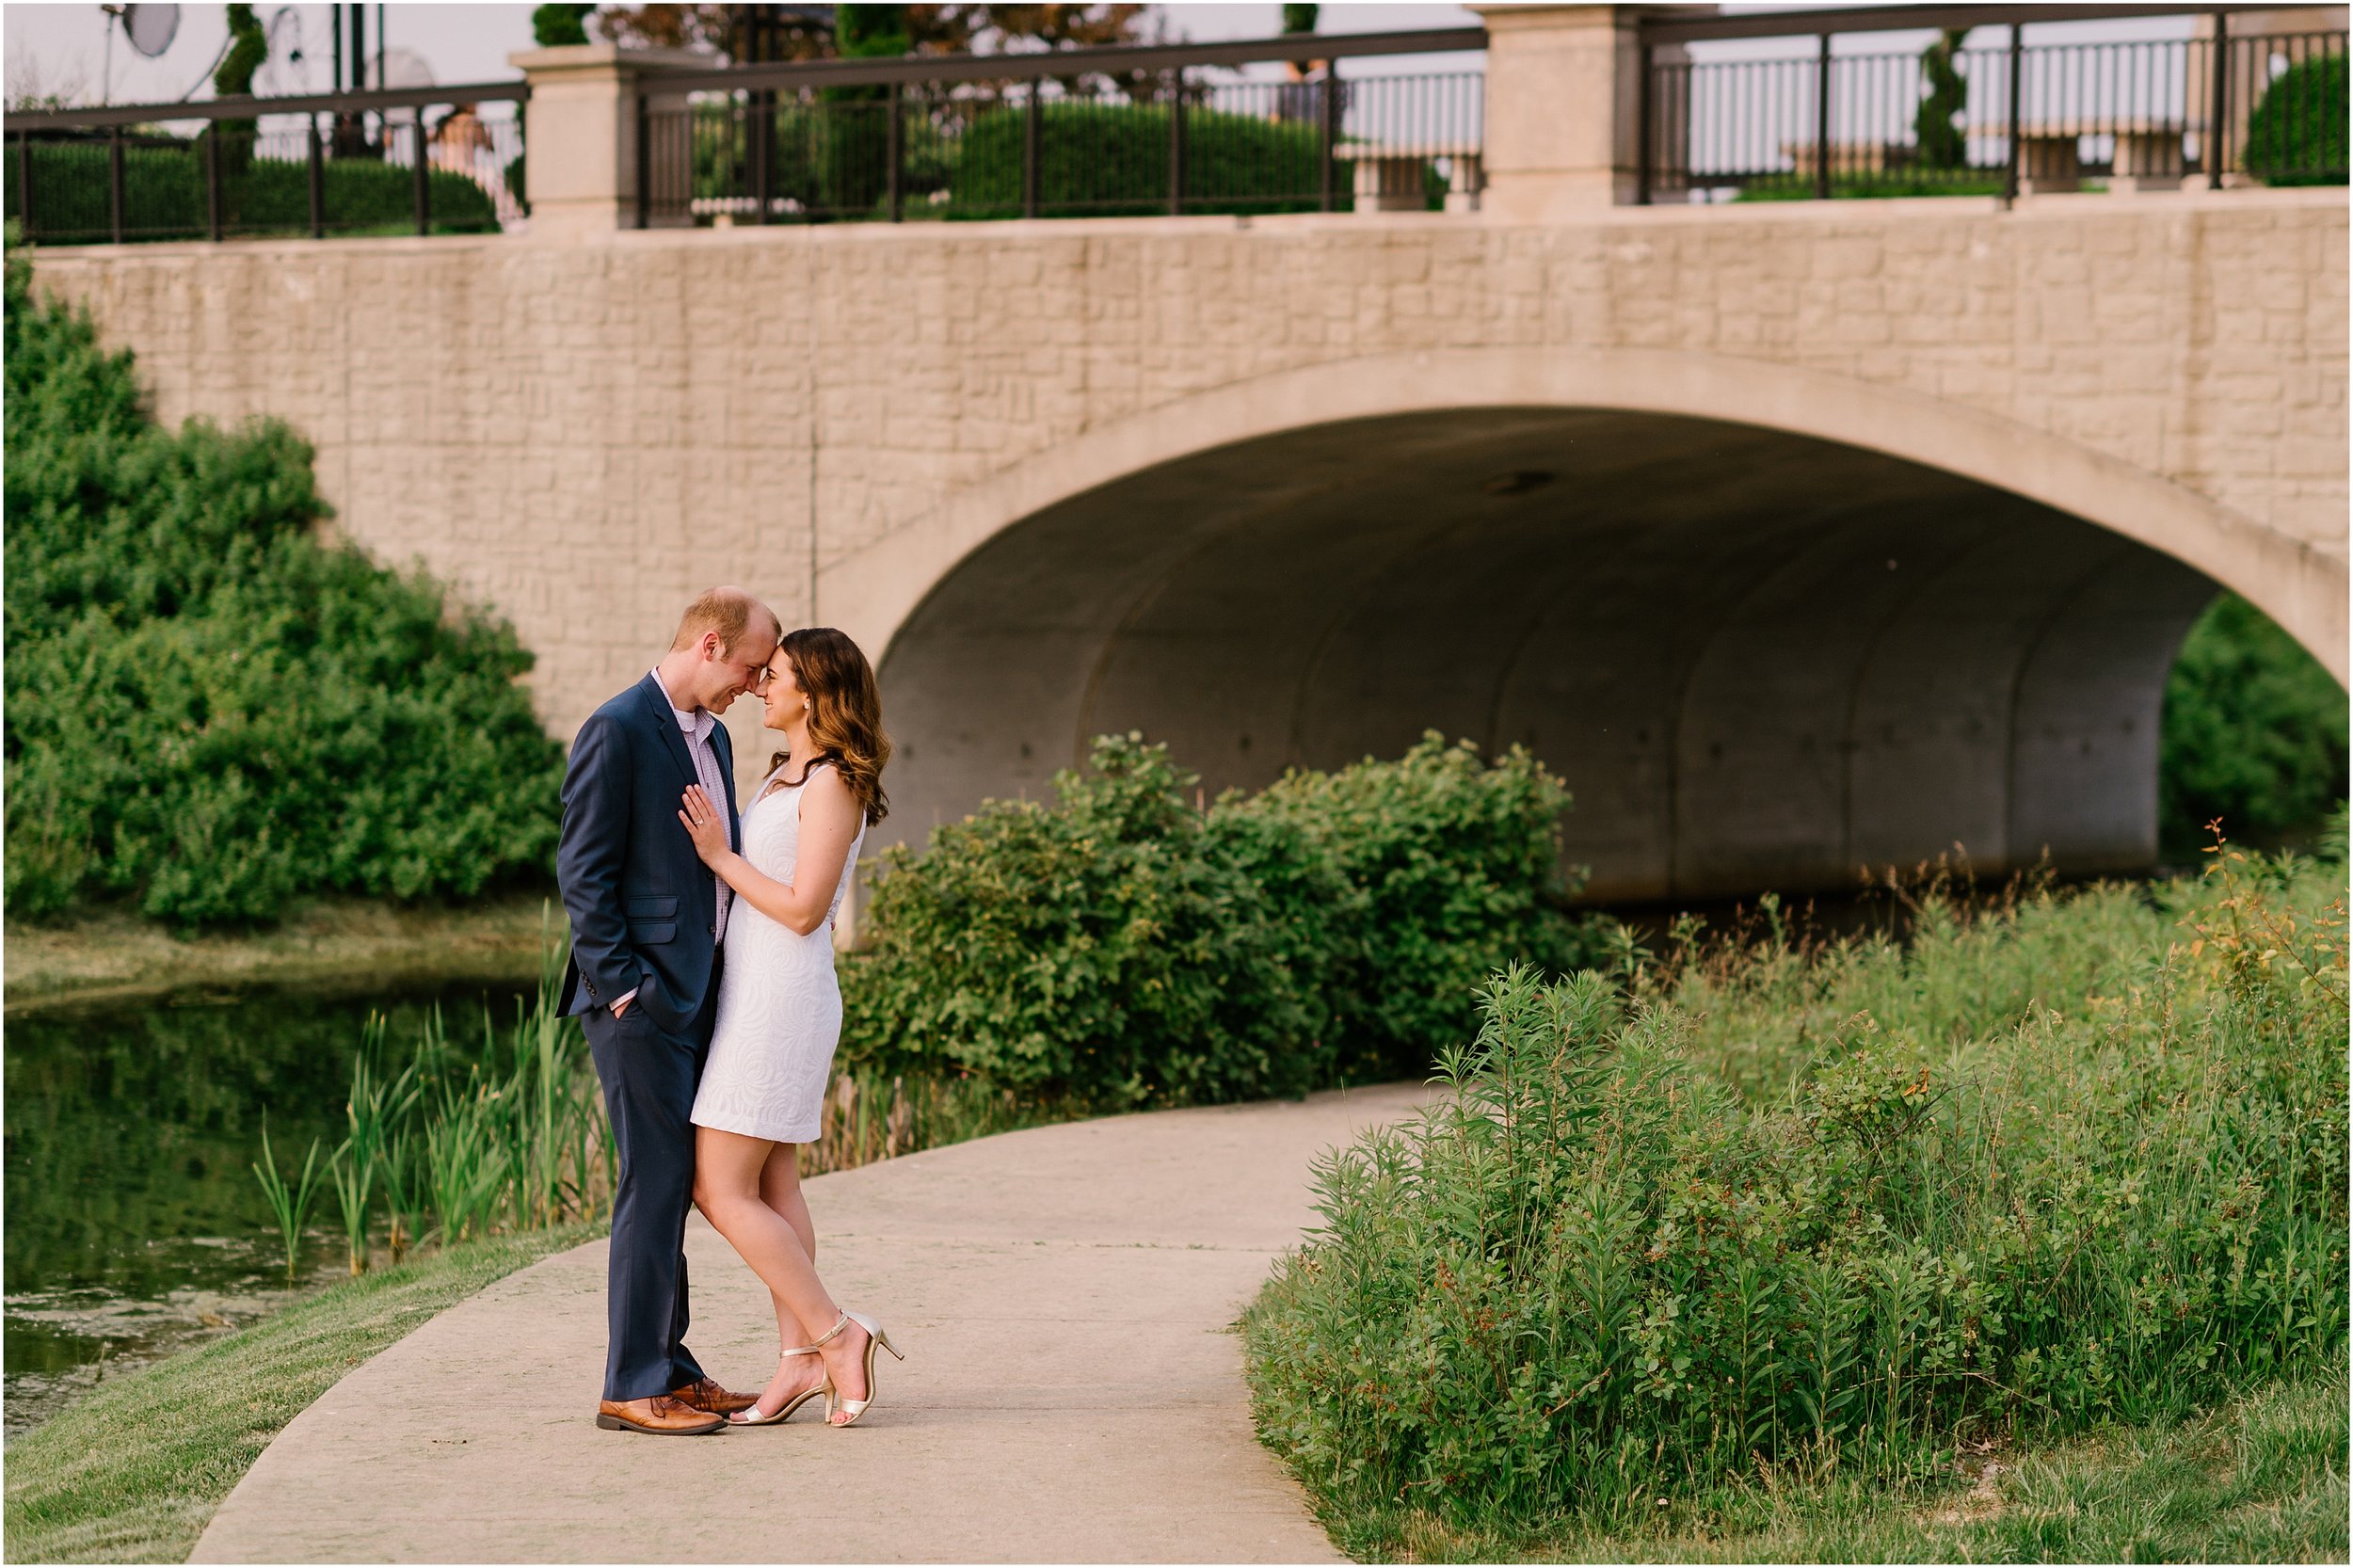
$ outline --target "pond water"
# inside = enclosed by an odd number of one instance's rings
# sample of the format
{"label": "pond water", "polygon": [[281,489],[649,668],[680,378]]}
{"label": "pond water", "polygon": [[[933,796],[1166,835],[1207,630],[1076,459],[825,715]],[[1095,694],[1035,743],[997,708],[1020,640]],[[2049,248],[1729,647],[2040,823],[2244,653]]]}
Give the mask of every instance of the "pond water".
{"label": "pond water", "polygon": [[43,1010],[7,1018],[5,1059],[5,1433],[13,1438],[104,1379],[244,1324],[347,1272],[328,1193],[323,1191],[290,1292],[281,1244],[256,1176],[264,1112],[280,1166],[298,1168],[312,1138],[319,1138],[322,1162],[341,1136],[353,1055],[371,1012],[386,1014],[392,1069],[419,1039],[430,1008],[439,1003],[452,1035],[480,1029],[486,1004],[503,1028],[512,1024],[519,993],[477,985],[387,997],[294,991],[184,994],[136,1005]]}

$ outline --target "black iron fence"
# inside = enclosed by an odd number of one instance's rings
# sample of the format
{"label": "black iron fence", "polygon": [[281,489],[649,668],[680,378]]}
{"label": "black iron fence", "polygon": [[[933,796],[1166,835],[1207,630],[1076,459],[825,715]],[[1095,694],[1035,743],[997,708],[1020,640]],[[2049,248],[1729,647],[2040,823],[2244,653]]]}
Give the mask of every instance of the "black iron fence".
{"label": "black iron fence", "polygon": [[[640,102],[639,225],[1135,216],[1148,214],[1461,209],[1475,205],[1481,184],[1483,76],[1478,72],[1345,73],[1342,59],[1484,48],[1481,28],[1203,46],[1158,46],[751,68],[653,81]],[[1231,69],[1257,62],[1280,68],[1272,79],[1234,75]]]}
{"label": "black iron fence", "polygon": [[9,115],[6,116],[5,214],[31,242],[70,243],[275,236],[489,232],[513,225],[526,212],[520,105],[529,94],[522,83]]}
{"label": "black iron fence", "polygon": [[[1646,29],[1641,164],[1642,200],[1769,199],[2148,190],[2203,185],[2345,184],[2347,177],[2347,68],[2345,32],[2233,34],[2232,10],[2200,14],[2193,36],[2159,40],[2025,43],[2018,21],[1989,28],[1976,19],[1994,7],[1921,8],[1886,24],[1915,28],[1947,23],[1951,30],[1925,49],[1833,55],[1829,33],[1817,34],[1806,57],[1690,60],[1689,43],[1734,33],[1725,24],[1676,24]],[[1999,8],[2031,24],[2064,13]],[[2074,11],[2114,13],[2149,8],[2077,7]],[[1760,18],[1725,19],[1753,34]]]}

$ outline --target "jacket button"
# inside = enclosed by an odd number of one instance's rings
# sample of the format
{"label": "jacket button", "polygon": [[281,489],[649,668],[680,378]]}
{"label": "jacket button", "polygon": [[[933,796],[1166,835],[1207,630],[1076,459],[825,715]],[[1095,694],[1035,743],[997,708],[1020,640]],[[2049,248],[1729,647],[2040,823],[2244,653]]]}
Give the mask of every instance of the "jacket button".
{"label": "jacket button", "polygon": [[717,931],[715,923],[707,928],[709,934],[714,940],[717,936]]}

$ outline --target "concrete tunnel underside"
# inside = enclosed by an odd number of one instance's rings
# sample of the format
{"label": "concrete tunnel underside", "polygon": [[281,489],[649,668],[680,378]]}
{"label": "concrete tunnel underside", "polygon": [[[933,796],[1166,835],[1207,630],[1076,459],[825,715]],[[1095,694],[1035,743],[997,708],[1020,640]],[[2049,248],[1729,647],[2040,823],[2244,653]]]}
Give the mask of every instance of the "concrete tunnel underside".
{"label": "concrete tunnel underside", "polygon": [[2138,871],[2154,861],[2161,693],[2180,638],[2217,588],[2204,575],[2119,534],[1974,480],[1856,448],[1721,421],[1593,409],[1507,408],[1379,418],[1287,431],[1158,466],[1051,506],[1000,532],[948,573],[894,638],[881,672],[898,753],[883,840],[921,837],[990,796],[1040,795],[1097,733],[1139,729],[1217,789],[1263,786],[1288,767],[1396,757],[1431,728],[1492,751],[1524,744],[1569,784],[1564,859],[1590,867],[1589,901],[1687,899],[1851,887],[1861,865],[1911,864],[1961,845],[1980,872],[2050,860],[2064,872]]}

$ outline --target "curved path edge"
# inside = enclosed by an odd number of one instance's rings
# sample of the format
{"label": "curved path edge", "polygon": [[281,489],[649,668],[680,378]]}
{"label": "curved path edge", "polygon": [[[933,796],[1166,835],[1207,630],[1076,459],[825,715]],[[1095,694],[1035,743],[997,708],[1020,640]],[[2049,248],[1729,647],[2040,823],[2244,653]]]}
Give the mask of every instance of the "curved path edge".
{"label": "curved path edge", "polygon": [[[1337,1561],[1293,1482],[1256,1439],[1233,1321],[1310,1223],[1309,1160],[1368,1127],[1408,1116],[1429,1091],[1404,1084],[1274,1102],[1114,1117],[984,1138],[810,1181],[822,1265],[839,1299],[881,1317],[909,1360],[883,1363],[875,1412],[848,1432],[824,1428],[813,1405],[784,1427],[666,1441],[598,1431],[591,1420],[604,1357],[604,1241],[584,1244],[499,1281],[359,1367],[284,1429],[219,1508],[191,1561]],[[729,1386],[758,1387],[773,1366],[775,1328],[764,1289],[699,1218],[689,1228],[697,1356]]]}

